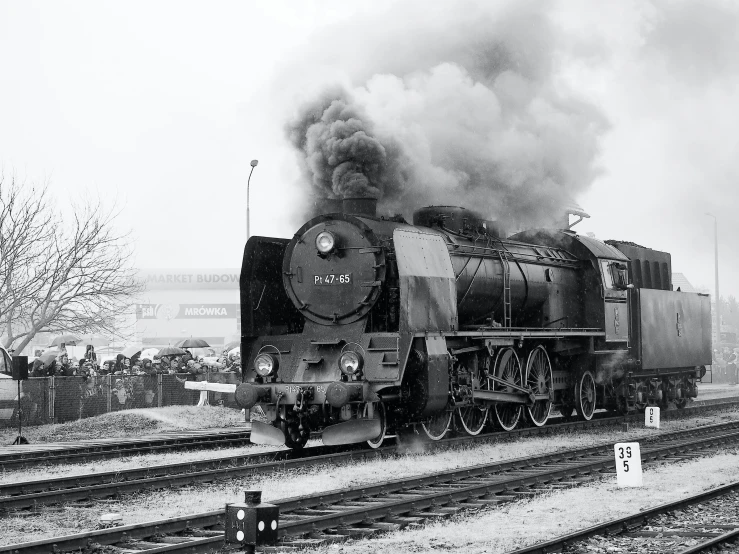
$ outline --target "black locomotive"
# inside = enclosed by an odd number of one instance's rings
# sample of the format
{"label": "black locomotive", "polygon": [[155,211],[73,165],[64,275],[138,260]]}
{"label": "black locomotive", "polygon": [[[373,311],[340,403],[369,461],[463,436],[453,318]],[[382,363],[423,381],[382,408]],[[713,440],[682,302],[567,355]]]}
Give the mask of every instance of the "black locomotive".
{"label": "black locomotive", "polygon": [[445,435],[455,421],[458,429],[475,436],[489,421],[510,431],[524,418],[536,426],[544,425],[554,408],[567,417],[592,418],[597,407],[627,413],[674,402],[679,408],[697,394],[696,382],[711,362],[711,324],[709,296],[672,290],[670,255],[629,243],[603,242],[568,230],[528,230],[503,239],[495,225],[462,208],[438,206],[418,209],[411,225],[400,218],[377,218],[373,199],[346,199],[342,210],[309,220],[291,239],[252,237],[246,245],[241,276],[243,382],[236,389],[237,402],[247,410],[260,404],[270,424],[253,421],[252,442],[302,447],[312,432],[321,431],[324,444],[362,442],[379,447],[386,433],[421,433],[436,441]]}

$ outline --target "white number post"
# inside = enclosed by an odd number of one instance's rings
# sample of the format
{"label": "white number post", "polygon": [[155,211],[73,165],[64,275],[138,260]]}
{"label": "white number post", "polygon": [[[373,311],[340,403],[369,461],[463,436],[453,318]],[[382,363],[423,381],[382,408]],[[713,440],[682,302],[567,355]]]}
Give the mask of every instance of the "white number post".
{"label": "white number post", "polygon": [[660,407],[647,407],[645,410],[645,427],[650,427],[658,429],[660,428]]}
{"label": "white number post", "polygon": [[617,476],[617,482],[619,487],[638,487],[643,485],[640,451],[639,443],[617,443],[614,447]]}

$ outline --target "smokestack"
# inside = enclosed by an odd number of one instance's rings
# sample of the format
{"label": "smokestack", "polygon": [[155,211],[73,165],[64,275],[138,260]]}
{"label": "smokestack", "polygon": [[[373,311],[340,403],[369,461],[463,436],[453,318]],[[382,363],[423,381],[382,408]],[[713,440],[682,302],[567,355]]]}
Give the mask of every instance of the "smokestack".
{"label": "smokestack", "polygon": [[359,198],[344,198],[342,203],[343,213],[348,214],[360,215],[372,217],[376,217],[377,204],[378,200],[376,198],[366,197]]}

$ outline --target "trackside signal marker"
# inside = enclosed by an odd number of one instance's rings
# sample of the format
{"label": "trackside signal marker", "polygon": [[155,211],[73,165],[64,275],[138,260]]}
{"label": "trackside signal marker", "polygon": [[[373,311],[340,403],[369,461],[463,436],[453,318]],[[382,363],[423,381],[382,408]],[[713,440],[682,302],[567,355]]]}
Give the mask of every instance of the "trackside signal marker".
{"label": "trackside signal marker", "polygon": [[617,482],[619,487],[639,487],[643,485],[640,449],[639,443],[634,442],[632,443],[619,443],[615,444],[614,448],[617,476]]}
{"label": "trackside signal marker", "polygon": [[647,407],[645,410],[645,427],[649,427],[659,429],[660,427],[660,407]]}

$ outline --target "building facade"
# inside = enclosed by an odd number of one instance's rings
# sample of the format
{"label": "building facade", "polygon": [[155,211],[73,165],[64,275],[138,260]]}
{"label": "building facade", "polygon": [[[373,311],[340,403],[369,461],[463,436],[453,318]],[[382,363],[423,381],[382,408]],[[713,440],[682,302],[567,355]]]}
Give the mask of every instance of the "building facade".
{"label": "building facade", "polygon": [[139,275],[147,287],[135,307],[135,339],[145,346],[166,346],[188,337],[205,339],[211,346],[217,347],[240,337],[239,269],[142,269]]}

